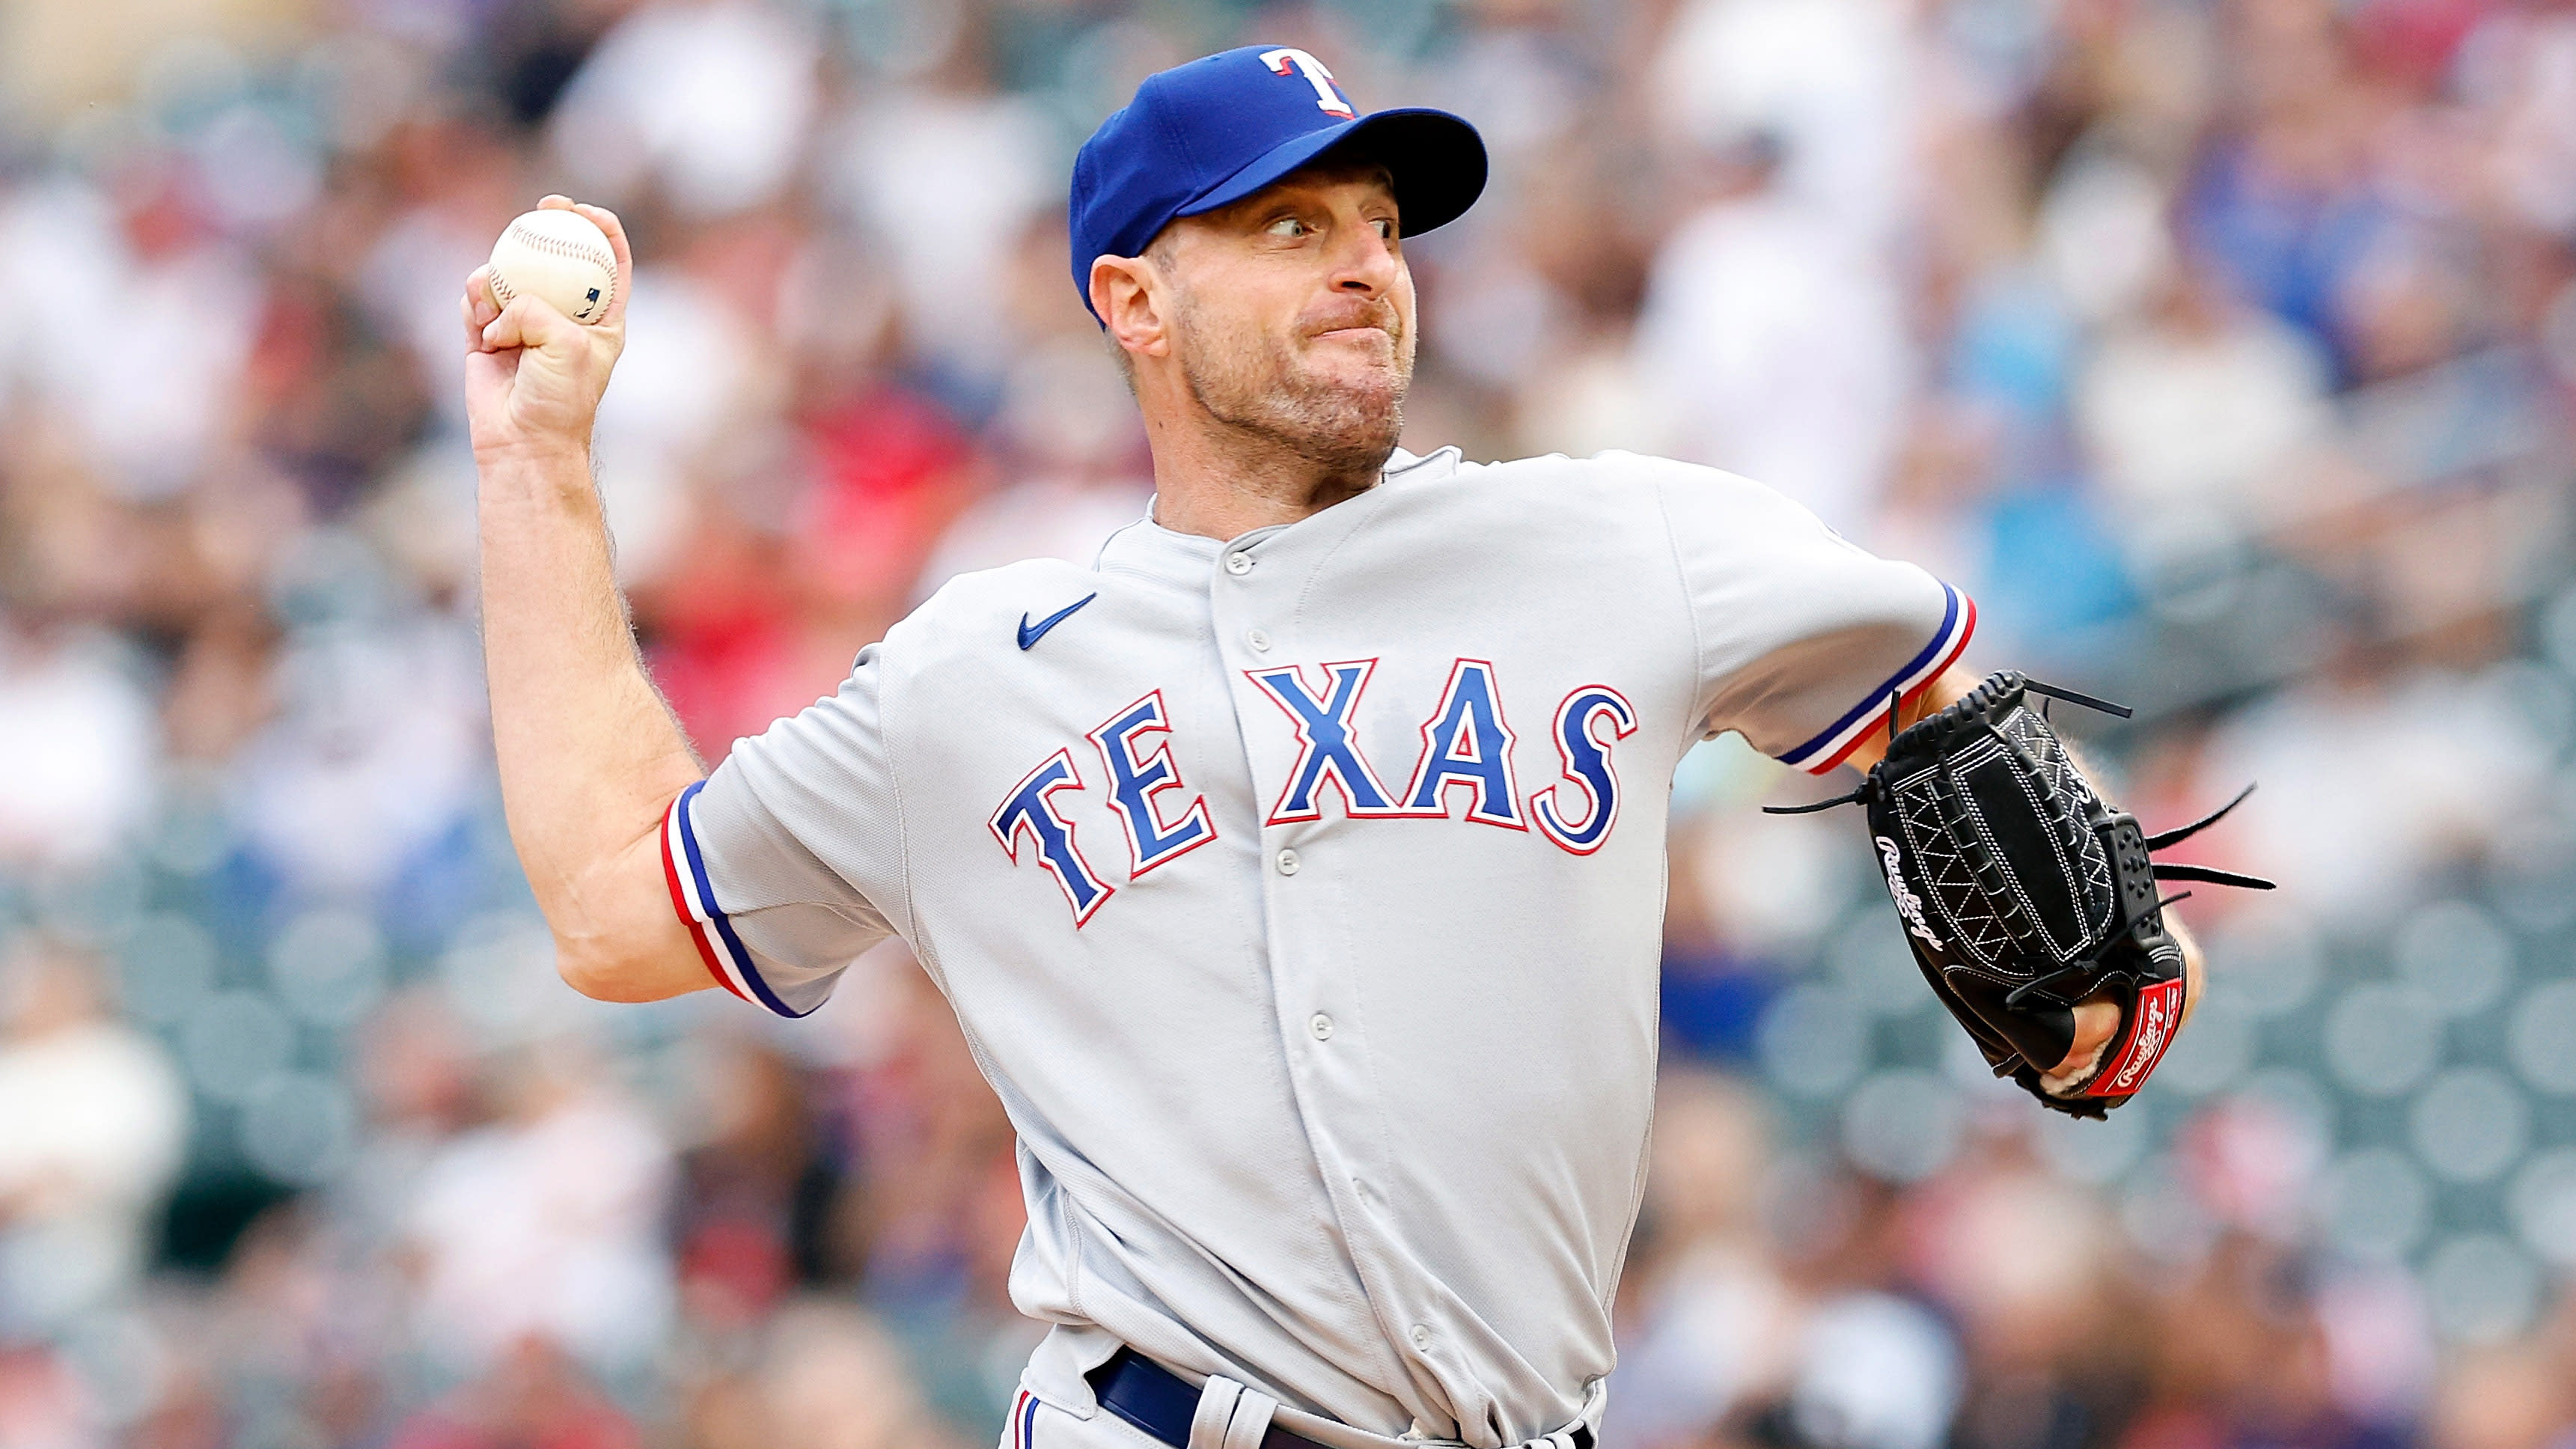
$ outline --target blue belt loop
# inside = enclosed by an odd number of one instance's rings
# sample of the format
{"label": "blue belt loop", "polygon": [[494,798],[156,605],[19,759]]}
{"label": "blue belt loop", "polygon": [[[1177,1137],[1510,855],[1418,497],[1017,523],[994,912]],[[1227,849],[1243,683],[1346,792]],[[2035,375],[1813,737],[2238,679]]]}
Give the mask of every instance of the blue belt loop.
{"label": "blue belt loop", "polygon": [[[1174,1373],[1123,1345],[1113,1356],[1086,1376],[1100,1405],[1145,1434],[1175,1449],[1186,1449],[1202,1394]],[[1326,1449],[1320,1444],[1273,1423],[1261,1439],[1262,1449]],[[1543,1444],[1565,1443],[1573,1449],[1594,1449],[1595,1439],[1588,1425],[1579,1423],[1539,1441]]]}
{"label": "blue belt loop", "polygon": [[[1087,1376],[1101,1405],[1142,1432],[1174,1449],[1187,1449],[1202,1393],[1177,1375],[1131,1349],[1123,1348]],[[1326,1449],[1318,1443],[1273,1424],[1261,1438],[1262,1449]]]}

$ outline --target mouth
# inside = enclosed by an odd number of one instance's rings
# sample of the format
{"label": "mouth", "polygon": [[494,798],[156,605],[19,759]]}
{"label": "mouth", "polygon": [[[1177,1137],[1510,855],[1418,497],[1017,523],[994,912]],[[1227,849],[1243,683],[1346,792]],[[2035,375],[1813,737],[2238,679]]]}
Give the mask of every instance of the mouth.
{"label": "mouth", "polygon": [[1387,329],[1374,325],[1363,324],[1354,326],[1331,329],[1314,334],[1316,341],[1383,339],[1391,343],[1394,337]]}

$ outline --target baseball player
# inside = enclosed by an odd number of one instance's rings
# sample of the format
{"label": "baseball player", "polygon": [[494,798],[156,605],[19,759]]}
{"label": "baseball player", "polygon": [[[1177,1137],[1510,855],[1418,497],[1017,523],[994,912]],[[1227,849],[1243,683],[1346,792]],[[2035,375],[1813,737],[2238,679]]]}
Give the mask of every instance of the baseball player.
{"label": "baseball player", "polygon": [[[1395,447],[1418,335],[1405,240],[1461,215],[1482,189],[1486,154],[1468,122],[1430,109],[1361,113],[1314,55],[1250,45],[1155,74],[1082,148],[1071,182],[1072,281],[1129,373],[1150,437],[1157,497],[1085,567],[1045,560],[959,577],[864,652],[838,691],[703,770],[640,666],[617,590],[586,450],[622,338],[630,261],[616,217],[584,206],[618,251],[617,304],[587,328],[524,296],[498,309],[480,272],[464,296],[492,713],[510,827],[571,984],[595,998],[638,1002],[714,986],[787,1017],[815,1010],[854,956],[897,934],[944,993],[1017,1130],[1029,1223],[1010,1280],[1017,1307],[1053,1327],[1029,1363],[1004,1442],[1038,1446],[1589,1445],[1614,1359],[1609,1308],[1637,1209],[1654,1076],[1668,782],[1685,750],[1724,730],[1810,772],[1879,760],[1891,732],[1976,695],[1956,664],[1975,624],[1970,600],[1915,567],[1871,557],[1755,482],[1628,453],[1486,464]],[[2009,1065],[2063,1101],[2079,1101],[2137,1015],[2132,988],[2016,1004],[2048,1021]],[[1906,923],[1953,928],[1918,900]]]}

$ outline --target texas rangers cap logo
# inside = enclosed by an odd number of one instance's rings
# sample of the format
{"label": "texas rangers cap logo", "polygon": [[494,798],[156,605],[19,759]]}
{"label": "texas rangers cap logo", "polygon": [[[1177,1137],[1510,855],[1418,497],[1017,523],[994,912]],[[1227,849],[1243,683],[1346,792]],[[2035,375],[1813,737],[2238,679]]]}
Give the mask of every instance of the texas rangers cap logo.
{"label": "texas rangers cap logo", "polygon": [[1342,94],[1329,69],[1309,52],[1293,47],[1280,47],[1264,51],[1259,58],[1279,75],[1302,75],[1316,90],[1318,108],[1328,114],[1347,119],[1355,118],[1356,112],[1347,98]]}
{"label": "texas rangers cap logo", "polygon": [[1147,77],[1129,105],[1105,119],[1077,156],[1072,177],[1068,222],[1073,282],[1088,309],[1091,266],[1099,256],[1139,256],[1172,219],[1221,209],[1318,160],[1352,158],[1384,164],[1393,179],[1404,235],[1419,235],[1457,218],[1475,201],[1486,180],[1487,160],[1482,141],[1468,121],[1445,111],[1401,107],[1362,115],[1325,62],[1295,46],[1251,45],[1202,58]]}

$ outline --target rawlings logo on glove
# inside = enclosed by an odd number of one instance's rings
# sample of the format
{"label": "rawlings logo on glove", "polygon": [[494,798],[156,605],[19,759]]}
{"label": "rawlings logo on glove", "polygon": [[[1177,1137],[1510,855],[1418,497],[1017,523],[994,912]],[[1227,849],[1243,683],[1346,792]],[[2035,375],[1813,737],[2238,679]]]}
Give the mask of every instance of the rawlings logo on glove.
{"label": "rawlings logo on glove", "polygon": [[[1772,813],[1793,813],[1863,802],[1906,939],[1926,979],[1999,1076],[2010,1076],[2052,1110],[2098,1118],[2137,1092],[2169,1046],[2188,1005],[2182,948],[2163,920],[2157,882],[2183,879],[2269,890],[2271,882],[2205,867],[2154,863],[2150,853],[2188,837],[2224,816],[2244,795],[2193,825],[2147,838],[2134,817],[2107,806],[2026,695],[2032,692],[2127,716],[2128,710],[2004,672],[1993,675],[1967,697],[1899,734],[1853,795],[1807,807],[1772,807]],[[2105,1050],[2064,1076],[2053,1074],[2074,1048],[2076,1006],[2095,999],[2117,1005],[2121,1019]]]}
{"label": "rawlings logo on glove", "polygon": [[2130,1044],[2104,1071],[2101,1085],[2121,1094],[2132,1094],[2159,1061],[2180,1015],[2185,988],[2183,980],[2171,980],[2140,988],[2136,1013],[2137,1025]]}
{"label": "rawlings logo on glove", "polygon": [[1909,932],[1920,937],[1934,949],[1945,949],[1941,940],[1932,933],[1925,918],[1921,898],[1905,885],[1897,846],[1885,836],[1877,836],[1876,842],[1882,858],[1886,882],[1892,899]]}

